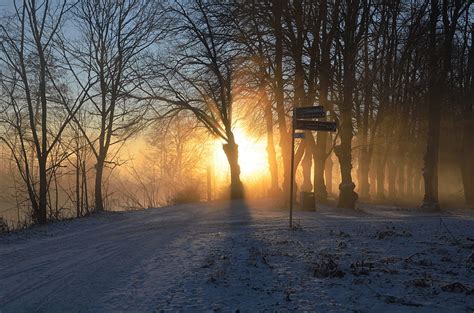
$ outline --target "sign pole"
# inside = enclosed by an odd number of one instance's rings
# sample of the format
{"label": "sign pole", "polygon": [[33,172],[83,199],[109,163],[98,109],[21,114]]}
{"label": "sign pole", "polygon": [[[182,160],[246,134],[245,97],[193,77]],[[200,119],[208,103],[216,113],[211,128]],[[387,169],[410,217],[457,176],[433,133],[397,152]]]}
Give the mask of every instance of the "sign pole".
{"label": "sign pole", "polygon": [[289,226],[291,230],[293,228],[292,225],[293,206],[294,182],[294,157],[295,135],[294,114],[293,112],[292,123],[292,128],[291,141],[292,139],[291,148],[291,163],[290,194],[290,207],[289,222]]}
{"label": "sign pole", "polygon": [[291,230],[293,227],[293,210],[294,192],[295,166],[294,162],[295,154],[294,147],[295,149],[295,138],[304,138],[304,133],[295,134],[295,130],[324,131],[335,132],[337,129],[337,125],[335,122],[321,121],[316,121],[313,119],[323,118],[327,116],[323,106],[310,106],[308,107],[303,107],[293,108],[291,128],[291,158],[290,193],[290,201],[289,224]]}

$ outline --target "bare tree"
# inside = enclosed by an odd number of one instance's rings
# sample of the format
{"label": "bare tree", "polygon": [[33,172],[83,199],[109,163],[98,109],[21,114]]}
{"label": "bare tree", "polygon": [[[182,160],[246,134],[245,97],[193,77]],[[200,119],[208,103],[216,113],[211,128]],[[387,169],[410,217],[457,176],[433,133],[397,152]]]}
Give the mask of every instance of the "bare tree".
{"label": "bare tree", "polygon": [[[1,86],[5,96],[2,100],[2,124],[6,128],[0,138],[11,151],[22,179],[26,185],[33,212],[33,221],[43,224],[47,222],[48,193],[50,180],[55,168],[66,158],[64,154],[52,160],[51,155],[58,144],[64,131],[83,103],[84,94],[80,92],[74,100],[69,93],[63,76],[57,67],[58,55],[55,51],[55,42],[59,36],[64,17],[70,8],[66,1],[55,2],[47,0],[39,2],[32,0],[23,2],[19,6],[16,2],[13,16],[4,18],[0,27],[0,61],[2,65]],[[89,89],[89,84],[85,83],[84,90]]]}
{"label": "bare tree", "polygon": [[474,158],[474,80],[474,24],[470,24],[470,34],[466,34],[466,38],[470,35],[470,45],[467,49],[467,62],[465,63],[461,63],[462,66],[467,63],[467,68],[464,79],[465,79],[463,97],[463,131],[462,152],[460,155],[460,165],[463,182],[466,204],[474,206],[474,165],[472,161]]}
{"label": "bare tree", "polygon": [[161,27],[163,8],[157,1],[133,0],[118,1],[108,0],[99,1],[91,0],[78,2],[73,12],[77,30],[81,32],[81,37],[77,40],[68,42],[64,39],[64,47],[69,63],[69,67],[79,86],[84,90],[90,80],[95,83],[87,92],[88,102],[84,109],[92,116],[93,124],[89,126],[81,125],[80,121],[76,120],[81,133],[86,138],[96,160],[95,171],[95,210],[100,211],[104,210],[103,193],[103,179],[105,166],[113,164],[112,155],[116,154],[125,141],[135,134],[145,125],[144,118],[147,113],[147,102],[138,100],[134,93],[140,84],[144,67],[143,58],[147,51],[162,35],[164,31]]}
{"label": "bare tree", "polygon": [[[428,105],[428,129],[426,150],[424,158],[424,163],[423,174],[425,185],[425,192],[422,207],[429,209],[439,209],[438,190],[438,177],[439,147],[441,120],[441,105],[446,99],[444,96],[446,79],[451,69],[451,62],[453,46],[453,39],[455,34],[459,19],[469,7],[472,1],[468,1],[458,0],[454,1],[442,0],[431,0],[430,10],[429,31],[429,47],[431,51],[428,64],[429,68],[429,78],[427,95]],[[438,23],[440,16],[442,21],[442,40],[438,40]]]}
{"label": "bare tree", "polygon": [[257,2],[253,2],[246,6],[242,6],[238,1],[232,1],[233,9],[226,11],[228,21],[233,19],[234,23],[229,23],[233,29],[233,33],[228,39],[235,42],[239,50],[239,59],[245,64],[242,64],[245,69],[240,72],[246,75],[248,92],[250,97],[249,101],[248,110],[254,113],[252,116],[258,122],[250,124],[254,130],[259,128],[261,118],[265,120],[265,128],[267,143],[267,156],[270,173],[271,183],[268,193],[273,196],[280,196],[282,191],[279,185],[279,173],[275,142],[276,132],[274,128],[274,110],[273,105],[275,98],[273,85],[273,46],[271,42],[270,29],[268,18],[271,9],[268,4]]}
{"label": "bare tree", "polygon": [[218,6],[197,0],[185,7],[178,2],[173,10],[176,21],[175,28],[173,33],[177,39],[173,48],[174,54],[161,63],[159,67],[154,70],[155,74],[161,73],[159,78],[161,82],[157,88],[149,88],[149,97],[170,104],[173,110],[188,110],[207,128],[210,133],[224,141],[223,148],[229,164],[231,176],[230,195],[232,199],[243,198],[243,187],[240,178],[240,168],[238,160],[238,149],[233,130],[233,107],[236,100],[235,94],[238,93],[235,75],[237,71],[237,60],[230,42],[226,41],[223,35],[224,26],[220,22],[219,17]]}
{"label": "bare tree", "polygon": [[363,23],[365,19],[361,18],[361,10],[363,14],[367,14],[368,7],[362,5],[361,1],[357,0],[348,0],[343,2],[342,9],[343,25],[342,38],[343,74],[343,100],[339,108],[341,117],[340,134],[341,140],[340,144],[336,147],[335,151],[340,163],[342,181],[339,188],[340,192],[338,203],[338,207],[350,208],[354,208],[358,195],[354,192],[355,186],[353,182],[351,173],[352,167],[352,149],[353,127],[352,114],[355,85],[355,79],[357,60],[357,48],[361,40],[364,30]]}

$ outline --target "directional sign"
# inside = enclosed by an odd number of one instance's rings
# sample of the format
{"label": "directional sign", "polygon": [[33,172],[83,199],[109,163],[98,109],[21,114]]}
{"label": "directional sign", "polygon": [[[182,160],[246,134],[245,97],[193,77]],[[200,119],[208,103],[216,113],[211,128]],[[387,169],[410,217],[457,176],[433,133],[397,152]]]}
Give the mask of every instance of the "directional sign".
{"label": "directional sign", "polygon": [[314,106],[312,107],[306,107],[294,108],[293,113],[292,126],[291,153],[291,167],[290,190],[289,226],[291,230],[293,227],[293,212],[294,192],[295,158],[295,138],[304,138],[304,133],[298,133],[294,130],[326,131],[336,132],[337,128],[337,124],[334,122],[311,120],[317,118],[326,117],[326,112],[322,106]]}
{"label": "directional sign", "polygon": [[335,132],[337,128],[337,124],[334,122],[315,121],[305,120],[295,120],[294,123],[294,128],[297,129],[305,130],[320,131],[328,131]]}
{"label": "directional sign", "polygon": [[302,107],[294,108],[293,117],[297,119],[306,119],[319,118],[326,117],[326,111],[325,111],[323,106],[312,106],[310,107]]}

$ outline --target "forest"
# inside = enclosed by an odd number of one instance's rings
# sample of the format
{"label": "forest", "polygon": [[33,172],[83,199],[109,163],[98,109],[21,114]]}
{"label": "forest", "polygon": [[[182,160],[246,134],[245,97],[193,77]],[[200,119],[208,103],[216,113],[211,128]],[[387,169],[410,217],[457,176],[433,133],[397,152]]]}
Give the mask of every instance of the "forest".
{"label": "forest", "polygon": [[331,203],[340,208],[354,209],[359,202],[413,207],[431,211],[450,206],[473,208],[474,204],[474,18],[472,0],[345,0],[185,1],[105,0],[24,0],[0,4],[0,215],[2,228],[13,229],[108,210],[126,210],[219,199],[276,198],[281,206],[288,206],[291,181],[292,113],[294,108],[323,106],[328,115],[321,121],[336,121],[336,133],[304,131],[304,139],[296,140],[295,154],[296,192],[313,192],[316,203]]}

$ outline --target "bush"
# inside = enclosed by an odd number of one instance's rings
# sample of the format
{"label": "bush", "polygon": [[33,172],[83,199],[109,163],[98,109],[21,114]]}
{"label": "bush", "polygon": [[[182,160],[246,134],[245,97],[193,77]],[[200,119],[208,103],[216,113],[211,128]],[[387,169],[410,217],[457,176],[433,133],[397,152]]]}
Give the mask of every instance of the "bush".
{"label": "bush", "polygon": [[1,217],[0,218],[0,233],[5,233],[9,232],[10,229],[6,221]]}
{"label": "bush", "polygon": [[199,186],[196,184],[197,185],[192,185],[186,186],[180,190],[175,193],[171,198],[169,202],[174,205],[181,204],[196,202],[202,201],[201,200],[201,194]]}

